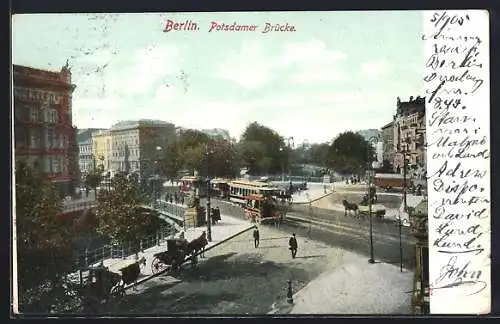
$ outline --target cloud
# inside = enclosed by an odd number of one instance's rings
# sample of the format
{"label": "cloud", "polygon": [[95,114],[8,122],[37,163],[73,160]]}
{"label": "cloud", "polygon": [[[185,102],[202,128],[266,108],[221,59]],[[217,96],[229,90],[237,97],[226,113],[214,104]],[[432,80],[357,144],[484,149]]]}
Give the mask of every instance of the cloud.
{"label": "cloud", "polygon": [[271,55],[265,51],[266,45],[263,41],[247,41],[242,43],[241,49],[226,56],[218,66],[215,75],[220,78],[226,79],[232,81],[246,89],[252,90],[266,85],[275,78],[278,70],[285,70],[296,65],[300,68],[299,72],[291,75],[288,79],[294,83],[323,82],[321,81],[337,81],[341,79],[340,71],[332,72],[338,69],[335,63],[347,57],[344,53],[340,51],[329,50],[324,42],[317,40],[287,43],[283,45],[279,54]]}
{"label": "cloud", "polygon": [[283,56],[280,60],[284,66],[288,66],[294,63],[297,63],[305,65],[313,65],[317,67],[319,65],[330,65],[338,61],[346,58],[346,54],[340,51],[333,50],[329,50],[324,42],[319,40],[311,40],[304,42],[294,42],[285,44],[283,48]]}
{"label": "cloud", "polygon": [[389,69],[389,64],[384,61],[367,61],[369,62],[364,62],[361,66],[360,72],[365,76],[372,79],[376,79],[377,78],[388,71]]}
{"label": "cloud", "polygon": [[157,47],[151,46],[145,49],[137,50],[135,58],[135,65],[128,81],[127,89],[134,93],[143,93],[149,90],[154,83],[162,77],[172,74],[179,73],[179,69],[181,57],[179,50],[171,46],[163,45],[164,46]]}
{"label": "cloud", "polygon": [[272,78],[271,71],[273,68],[266,57],[263,48],[263,43],[255,41],[247,41],[242,43],[241,49],[239,51],[228,54],[219,65],[217,68],[216,77],[222,78],[232,81],[246,89],[254,89],[264,85],[270,82]]}
{"label": "cloud", "polygon": [[289,79],[292,83],[303,84],[311,83],[316,82],[321,82],[340,81],[345,79],[344,75],[339,71],[323,69],[324,70],[308,70],[301,72],[292,74]]}

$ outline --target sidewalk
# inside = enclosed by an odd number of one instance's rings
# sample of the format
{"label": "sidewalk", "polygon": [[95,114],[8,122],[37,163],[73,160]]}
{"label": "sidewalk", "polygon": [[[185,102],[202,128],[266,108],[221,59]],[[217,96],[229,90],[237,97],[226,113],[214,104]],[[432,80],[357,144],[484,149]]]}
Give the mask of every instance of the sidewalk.
{"label": "sidewalk", "polygon": [[368,264],[367,258],[351,252],[343,251],[343,264],[331,264],[330,270],[326,271],[293,295],[294,304],[281,303],[274,306],[271,314],[410,314],[411,296],[410,292],[413,288],[413,272],[404,269],[401,273],[399,267],[383,263]]}
{"label": "sidewalk", "polygon": [[309,201],[313,201],[319,199],[332,193],[334,189],[334,183],[307,183],[307,187],[308,189],[304,191],[300,191],[292,195],[294,205],[295,204],[302,204],[309,203]]}
{"label": "sidewalk", "polygon": [[[212,242],[209,242],[206,249],[218,244],[239,233],[253,227],[254,225],[247,221],[236,218],[226,215],[221,215],[221,221],[217,224],[211,226],[212,234]],[[146,266],[141,269],[141,274],[139,279],[152,275],[151,263],[155,253],[162,252],[167,250],[167,238],[162,241],[159,246],[155,246],[144,250],[144,252],[139,252],[139,258],[145,257],[146,261]],[[128,255],[125,259],[115,258],[110,258],[103,261],[104,266],[108,267],[111,271],[119,273],[119,269],[128,265],[136,261],[135,255]],[[203,231],[207,231],[207,226],[202,227],[188,228],[184,231],[185,237],[189,242],[201,235]],[[75,280],[79,280],[79,273],[74,273],[69,276]],[[97,266],[101,263],[99,262],[92,265],[93,266]],[[178,232],[175,236],[181,235]]]}

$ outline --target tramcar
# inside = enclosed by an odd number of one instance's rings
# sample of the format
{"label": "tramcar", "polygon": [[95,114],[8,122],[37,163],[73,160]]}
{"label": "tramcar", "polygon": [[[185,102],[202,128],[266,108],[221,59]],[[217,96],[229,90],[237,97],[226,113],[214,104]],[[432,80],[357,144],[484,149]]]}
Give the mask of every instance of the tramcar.
{"label": "tramcar", "polygon": [[221,178],[215,178],[211,180],[211,190],[210,194],[214,197],[218,197],[223,199],[227,199],[229,196],[229,184],[230,180],[225,179]]}
{"label": "tramcar", "polygon": [[265,222],[273,220],[279,220],[281,217],[281,210],[278,201],[274,197],[261,194],[251,194],[245,197],[246,204],[244,208],[245,217],[251,221],[259,224]]}
{"label": "tramcar", "polygon": [[264,197],[273,197],[279,194],[281,190],[278,186],[268,182],[259,181],[239,180],[234,180],[229,182],[229,201],[245,206],[248,203],[246,198],[250,195],[261,195]]}
{"label": "tramcar", "polygon": [[206,197],[207,193],[207,188],[206,181],[200,177],[196,176],[185,176],[180,179],[181,185],[181,192],[187,195],[188,194],[194,191],[199,197]]}

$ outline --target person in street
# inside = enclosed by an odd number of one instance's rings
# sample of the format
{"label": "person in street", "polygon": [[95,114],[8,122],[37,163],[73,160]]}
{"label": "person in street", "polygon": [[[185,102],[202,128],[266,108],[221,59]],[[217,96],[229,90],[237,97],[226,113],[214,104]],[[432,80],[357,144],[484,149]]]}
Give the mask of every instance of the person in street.
{"label": "person in street", "polygon": [[259,231],[257,226],[255,226],[255,228],[253,232],[254,241],[254,245],[256,249],[257,247],[258,249],[260,237]]}
{"label": "person in street", "polygon": [[293,233],[289,240],[289,248],[291,252],[292,258],[295,258],[297,253],[298,246],[296,238],[296,234],[294,233]]}

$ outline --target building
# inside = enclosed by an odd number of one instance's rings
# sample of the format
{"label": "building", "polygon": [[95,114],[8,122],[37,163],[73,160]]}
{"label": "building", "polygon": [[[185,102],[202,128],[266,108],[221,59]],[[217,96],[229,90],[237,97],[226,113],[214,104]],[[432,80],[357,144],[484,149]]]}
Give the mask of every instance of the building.
{"label": "building", "polygon": [[395,153],[393,165],[396,172],[402,172],[403,166],[403,154],[406,154],[407,161],[409,170],[425,169],[426,165],[426,151],[425,146],[426,140],[425,99],[418,96],[414,100],[411,96],[408,102],[402,102],[398,96],[397,101],[397,111],[393,121],[393,139]]}
{"label": "building", "polygon": [[176,129],[174,124],[163,121],[142,119],[135,121],[123,121],[116,124],[110,129],[111,139],[112,139],[111,148],[112,146],[110,163],[112,171],[131,172],[138,172],[141,178],[146,178],[158,173],[156,162],[160,159],[162,155],[161,151],[165,146],[168,140],[176,135]]}
{"label": "building", "polygon": [[111,171],[112,140],[111,133],[107,130],[99,130],[92,133],[92,156],[97,166],[97,168],[100,168],[105,171]]}
{"label": "building", "polygon": [[97,128],[91,128],[89,129],[82,129],[78,130],[77,141],[79,152],[78,160],[79,164],[79,168],[82,175],[88,173],[98,167],[94,158],[93,149],[93,144],[92,133],[102,130]]}
{"label": "building", "polygon": [[393,121],[383,126],[380,131],[382,143],[382,159],[384,162],[389,164],[391,168],[393,163],[395,150],[394,147],[394,123]]}
{"label": "building", "polygon": [[78,147],[76,143],[76,129],[72,124],[72,94],[76,86],[71,83],[71,72],[66,65],[58,72],[49,71],[18,65],[13,65],[13,90],[15,153],[16,162],[23,161],[30,165],[42,168],[56,185],[62,196],[73,195],[76,183],[79,179],[78,161]]}
{"label": "building", "polygon": [[211,129],[204,129],[200,131],[206,134],[210,137],[216,139],[220,139],[229,141],[231,138],[228,130],[218,128],[215,128]]}

